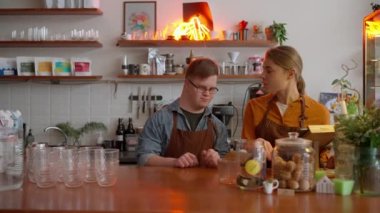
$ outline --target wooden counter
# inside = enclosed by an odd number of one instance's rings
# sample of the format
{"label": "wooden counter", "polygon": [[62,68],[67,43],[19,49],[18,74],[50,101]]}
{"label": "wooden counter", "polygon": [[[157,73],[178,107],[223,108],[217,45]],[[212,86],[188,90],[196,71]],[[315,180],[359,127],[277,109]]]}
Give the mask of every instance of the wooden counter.
{"label": "wooden counter", "polygon": [[277,212],[316,212],[320,213],[327,212],[379,212],[380,206],[380,197],[363,197],[355,195],[344,197],[333,195],[311,193],[299,193],[294,196],[280,195],[267,195],[260,191],[244,191],[234,186],[218,184],[217,170],[201,168],[186,169],[164,168],[141,168],[134,166],[120,166],[119,179],[115,186],[108,188],[99,187],[96,183],[90,184],[85,184],[81,187],[76,189],[68,189],[62,184],[58,184],[55,188],[43,189],[38,189],[34,183],[25,182],[23,188],[19,190],[0,192],[0,212],[40,212],[44,211],[57,212],[172,212]]}

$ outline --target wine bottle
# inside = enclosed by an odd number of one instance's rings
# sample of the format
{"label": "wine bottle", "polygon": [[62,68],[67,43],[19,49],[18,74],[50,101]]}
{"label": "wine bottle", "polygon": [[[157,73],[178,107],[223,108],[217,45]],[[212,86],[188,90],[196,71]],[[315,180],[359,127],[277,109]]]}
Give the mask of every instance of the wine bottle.
{"label": "wine bottle", "polygon": [[124,136],[125,128],[122,122],[122,118],[119,118],[118,121],[118,123],[116,131],[116,138],[115,143],[116,141],[115,145],[117,149],[118,148],[120,151],[124,151],[122,150],[123,148],[123,144],[125,143]]}
{"label": "wine bottle", "polygon": [[133,126],[132,119],[133,118],[129,118],[128,123],[128,124],[125,134],[135,134],[136,132]]}
{"label": "wine bottle", "polygon": [[133,138],[136,136],[134,135],[136,132],[133,126],[132,119],[133,118],[129,118],[128,123],[127,130],[126,128],[125,135],[125,141],[126,141],[125,145],[125,149],[128,151],[133,151],[136,149],[132,149],[135,144],[133,142]]}

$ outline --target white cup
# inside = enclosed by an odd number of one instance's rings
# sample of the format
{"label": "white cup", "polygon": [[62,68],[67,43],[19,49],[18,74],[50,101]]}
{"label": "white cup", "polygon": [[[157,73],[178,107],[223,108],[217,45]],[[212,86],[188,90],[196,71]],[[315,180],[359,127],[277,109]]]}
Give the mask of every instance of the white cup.
{"label": "white cup", "polygon": [[268,179],[270,180],[265,180],[263,183],[264,188],[264,192],[267,194],[272,194],[273,190],[278,188],[279,184],[279,181],[276,179]]}
{"label": "white cup", "polygon": [[150,69],[150,65],[148,64],[140,64],[139,67],[139,74],[142,75],[149,75],[151,70]]}
{"label": "white cup", "polygon": [[224,40],[232,40],[232,31],[230,30],[224,30],[222,31]]}

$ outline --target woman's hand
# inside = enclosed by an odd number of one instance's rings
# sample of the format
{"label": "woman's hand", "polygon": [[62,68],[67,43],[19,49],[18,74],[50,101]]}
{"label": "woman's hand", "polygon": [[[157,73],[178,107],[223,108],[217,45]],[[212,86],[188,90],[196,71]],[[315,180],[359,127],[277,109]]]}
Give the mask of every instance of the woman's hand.
{"label": "woman's hand", "polygon": [[270,142],[262,138],[259,138],[255,140],[255,144],[257,142],[261,142],[264,146],[265,151],[266,155],[266,157],[268,160],[272,160],[272,158],[273,148]]}
{"label": "woman's hand", "polygon": [[262,143],[264,147],[266,156],[267,159],[270,160],[272,159],[272,156],[273,148],[269,141],[266,140],[262,138],[259,138],[255,140],[247,140],[243,145],[244,149],[247,150],[248,153],[252,152],[257,142],[258,143]]}

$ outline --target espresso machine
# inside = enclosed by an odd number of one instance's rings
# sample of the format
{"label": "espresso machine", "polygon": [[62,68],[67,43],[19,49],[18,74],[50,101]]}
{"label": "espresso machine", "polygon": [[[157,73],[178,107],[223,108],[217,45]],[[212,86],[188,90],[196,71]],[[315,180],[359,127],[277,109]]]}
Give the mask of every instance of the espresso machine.
{"label": "espresso machine", "polygon": [[232,117],[234,116],[235,106],[232,105],[232,102],[227,103],[229,104],[214,104],[212,107],[212,112],[218,119],[222,121],[227,128],[228,136],[228,138],[231,138],[232,134],[232,129],[230,123]]}

